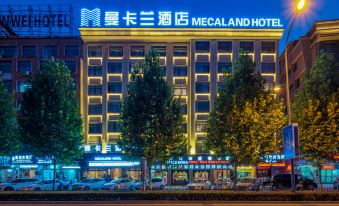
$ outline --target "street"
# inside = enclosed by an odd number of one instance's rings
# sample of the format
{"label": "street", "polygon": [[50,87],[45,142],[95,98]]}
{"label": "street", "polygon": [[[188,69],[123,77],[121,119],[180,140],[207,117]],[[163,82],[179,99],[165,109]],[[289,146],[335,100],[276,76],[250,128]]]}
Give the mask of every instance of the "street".
{"label": "street", "polygon": [[19,206],[23,205],[28,206],[61,206],[65,205],[70,206],[84,206],[88,205],[93,206],[113,206],[117,205],[122,206],[120,205],[129,206],[163,206],[338,206],[339,202],[315,202],[317,201],[312,202],[308,201],[302,202],[284,202],[280,201],[272,202],[259,202],[253,201],[255,202],[241,201],[233,202],[227,201],[229,202],[215,201],[74,201],[70,202],[62,201],[58,202],[52,201],[53,202],[41,201],[21,201],[23,202],[16,201],[11,202],[0,202],[0,206]]}

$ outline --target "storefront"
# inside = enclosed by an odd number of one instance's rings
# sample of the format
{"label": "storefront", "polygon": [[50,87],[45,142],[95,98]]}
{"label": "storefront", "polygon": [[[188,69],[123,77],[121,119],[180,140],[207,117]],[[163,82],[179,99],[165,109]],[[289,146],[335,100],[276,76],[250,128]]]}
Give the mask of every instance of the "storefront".
{"label": "storefront", "polygon": [[268,155],[263,155],[260,159],[261,161],[256,168],[256,177],[260,178],[263,177],[272,177],[277,174],[280,174],[285,173],[285,169],[286,165],[284,159],[284,155],[282,154],[266,154]]}
{"label": "storefront", "polygon": [[105,178],[109,180],[118,178],[123,177],[130,178],[134,180],[140,178],[140,160],[130,160],[127,158],[122,156],[122,154],[84,154],[84,160],[82,164],[82,172],[81,176],[88,178]]}
{"label": "storefront", "polygon": [[7,156],[0,156],[0,183],[3,182],[5,182],[11,180],[13,178],[12,175],[13,171],[11,167],[11,158]]}

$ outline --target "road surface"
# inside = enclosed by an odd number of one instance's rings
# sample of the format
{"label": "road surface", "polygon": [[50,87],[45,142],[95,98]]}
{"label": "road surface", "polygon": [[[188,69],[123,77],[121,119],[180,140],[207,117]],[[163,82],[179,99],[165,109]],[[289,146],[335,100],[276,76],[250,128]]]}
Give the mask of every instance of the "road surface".
{"label": "road surface", "polygon": [[283,202],[279,201],[275,202],[260,202],[256,201],[252,202],[238,202],[240,201],[235,202],[225,201],[226,202],[218,201],[70,201],[72,202],[61,201],[57,202],[53,201],[48,202],[46,201],[21,201],[23,202],[15,201],[10,202],[0,202],[0,206],[22,206],[20,205],[29,206],[123,206],[183,206],[339,206],[339,202]]}

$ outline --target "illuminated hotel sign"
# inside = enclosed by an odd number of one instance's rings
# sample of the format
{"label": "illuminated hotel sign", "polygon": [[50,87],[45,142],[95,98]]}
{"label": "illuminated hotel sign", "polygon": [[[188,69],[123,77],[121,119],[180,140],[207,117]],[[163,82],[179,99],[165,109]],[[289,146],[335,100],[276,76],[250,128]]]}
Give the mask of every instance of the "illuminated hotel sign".
{"label": "illuminated hotel sign", "polygon": [[282,28],[283,26],[279,18],[236,18],[214,17],[204,17],[192,16],[188,11],[155,11],[151,10],[135,12],[137,11],[128,11],[120,12],[115,10],[102,12],[100,8],[90,9],[83,8],[81,11],[81,19],[80,26],[88,28],[89,27],[126,28],[130,27],[132,28],[136,27],[147,28],[178,28],[182,27],[195,28],[267,28]]}

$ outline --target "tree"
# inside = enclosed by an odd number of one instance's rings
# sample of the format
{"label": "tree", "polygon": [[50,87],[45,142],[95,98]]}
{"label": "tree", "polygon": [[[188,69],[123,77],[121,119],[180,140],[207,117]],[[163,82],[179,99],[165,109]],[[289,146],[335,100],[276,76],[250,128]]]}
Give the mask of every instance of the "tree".
{"label": "tree", "polygon": [[219,91],[219,95],[216,99],[214,107],[211,113],[206,127],[207,137],[207,146],[215,155],[224,156],[229,155],[234,163],[235,173],[234,178],[236,183],[237,177],[237,173],[236,166],[240,163],[257,163],[262,155],[277,151],[280,140],[277,136],[277,131],[281,129],[286,120],[283,110],[283,105],[276,101],[274,97],[270,91],[265,90],[264,85],[265,81],[261,75],[255,72],[255,64],[248,55],[241,52],[235,64],[233,73],[224,72],[224,80]]}
{"label": "tree", "polygon": [[17,129],[16,113],[15,109],[13,106],[13,98],[11,94],[7,91],[6,90],[1,80],[0,83],[0,156],[9,156],[14,153],[19,149],[20,145],[17,132],[18,128]]}
{"label": "tree", "polygon": [[178,156],[187,152],[187,138],[183,135],[182,118],[182,113],[180,103],[174,99],[172,92],[172,88],[166,81],[160,66],[159,56],[156,51],[152,50],[145,58],[144,62],[132,72],[132,80],[128,87],[128,94],[123,103],[121,118],[121,135],[118,144],[127,155],[133,158],[145,158],[147,162],[149,172],[150,188],[151,190],[151,167],[154,161],[165,162],[170,158]]}
{"label": "tree", "polygon": [[292,105],[293,113],[293,121],[298,123],[299,127],[299,138],[301,152],[306,160],[311,161],[318,169],[321,185],[321,178],[320,169],[323,162],[333,160],[334,156],[338,154],[339,150],[339,134],[338,130],[339,112],[338,101],[339,95],[338,91],[339,77],[338,67],[326,54],[321,52],[315,62],[311,69],[306,70],[302,80],[303,86],[300,92],[296,97]]}
{"label": "tree", "polygon": [[56,164],[68,163],[73,161],[81,155],[80,149],[83,139],[83,132],[81,114],[80,116],[78,101],[76,97],[73,80],[69,70],[62,61],[52,59],[48,64],[35,74],[33,80],[29,80],[30,87],[27,88],[23,96],[22,109],[22,114],[19,122],[22,128],[21,137],[21,141],[29,148],[33,155],[40,157],[52,159],[54,172],[53,191],[55,189],[56,169]]}

